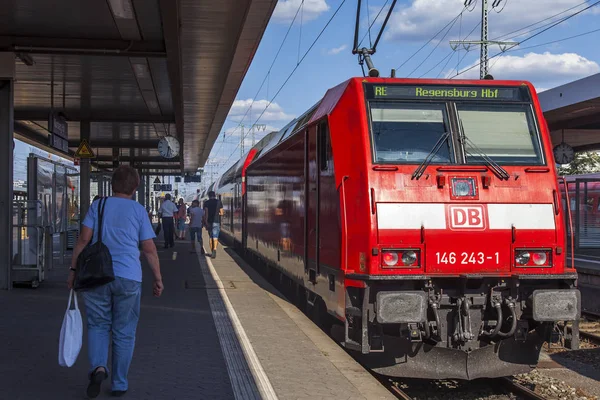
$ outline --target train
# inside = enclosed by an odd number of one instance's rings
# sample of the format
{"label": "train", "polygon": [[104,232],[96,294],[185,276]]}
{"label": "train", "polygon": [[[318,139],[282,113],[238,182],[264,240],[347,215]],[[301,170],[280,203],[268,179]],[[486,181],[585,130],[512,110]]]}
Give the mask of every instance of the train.
{"label": "train", "polygon": [[[576,248],[581,247],[597,247],[600,242],[600,174],[596,173],[589,173],[587,174],[573,175],[561,177],[559,181],[559,185],[562,195],[562,205],[566,213],[565,217],[571,216],[572,230],[577,233],[573,238]],[[567,227],[567,233],[570,237],[570,224]],[[569,208],[567,210],[567,193],[568,199]],[[566,183],[567,190],[565,193],[565,184]]]}
{"label": "train", "polygon": [[336,332],[339,343],[367,368],[384,376],[466,380],[506,376],[529,371],[537,364],[542,343],[551,339],[556,322],[578,320],[581,310],[576,271],[566,260],[566,223],[549,132],[534,87],[527,81],[474,80],[442,80],[360,77],[350,79],[328,90],[314,106],[280,130],[267,135],[210,185],[224,204],[221,230],[223,239],[231,244],[246,258],[264,267],[279,289],[322,324]]}

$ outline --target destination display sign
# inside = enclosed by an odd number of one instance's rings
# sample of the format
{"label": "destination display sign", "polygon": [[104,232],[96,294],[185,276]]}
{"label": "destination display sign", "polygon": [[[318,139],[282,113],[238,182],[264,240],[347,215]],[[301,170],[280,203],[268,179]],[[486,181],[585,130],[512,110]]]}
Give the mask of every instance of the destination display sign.
{"label": "destination display sign", "polygon": [[411,100],[409,99],[453,100],[506,101],[518,101],[516,102],[530,101],[530,97],[526,86],[518,87],[478,86],[467,86],[413,85],[393,85],[365,84],[366,94],[368,99],[384,99]]}

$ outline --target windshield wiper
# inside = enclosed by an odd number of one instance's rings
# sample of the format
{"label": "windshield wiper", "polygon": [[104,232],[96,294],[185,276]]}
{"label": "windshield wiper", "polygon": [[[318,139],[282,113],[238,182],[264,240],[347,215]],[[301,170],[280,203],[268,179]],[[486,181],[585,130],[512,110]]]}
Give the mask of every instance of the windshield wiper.
{"label": "windshield wiper", "polygon": [[411,179],[412,180],[416,179],[417,180],[422,176],[424,172],[427,167],[432,161],[435,156],[441,147],[442,144],[448,139],[450,135],[450,131],[448,131],[443,133],[427,156],[412,174]]}
{"label": "windshield wiper", "polygon": [[474,155],[470,151],[466,150],[465,144],[468,144],[487,165],[498,178],[502,180],[508,180],[510,177],[509,173],[501,166],[488,156],[472,141],[465,135],[464,130],[463,124],[460,118],[459,121],[461,128],[461,132],[460,139],[462,144],[465,149],[465,152],[472,156]]}

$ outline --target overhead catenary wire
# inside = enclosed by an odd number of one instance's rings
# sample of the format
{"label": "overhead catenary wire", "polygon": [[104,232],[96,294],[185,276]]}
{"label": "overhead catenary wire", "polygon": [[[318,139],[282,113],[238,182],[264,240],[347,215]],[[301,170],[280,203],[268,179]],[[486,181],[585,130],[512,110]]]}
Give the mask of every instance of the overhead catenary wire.
{"label": "overhead catenary wire", "polygon": [[[346,2],[346,0],[342,0],[340,4],[337,8],[306,51],[301,58],[297,64],[292,70],[283,83],[271,99],[265,108],[256,120],[253,125],[257,123],[262,117],[266,111],[288,82],[310,52],[316,44],[323,34],[327,28],[338,14],[340,10]],[[239,147],[239,142],[236,147],[230,154],[226,161],[222,164],[225,166],[236,152]],[[242,140],[246,140],[245,139],[248,134],[247,132],[243,137]]]}
{"label": "overhead catenary wire", "polygon": [[[273,60],[260,86],[252,100],[251,104],[246,110],[244,114],[238,124],[229,134],[232,135],[235,131],[243,126],[243,122],[246,117],[251,109],[264,85],[268,80],[273,67],[278,58],[280,53],[299,14],[303,5],[304,1],[303,0],[297,9],[295,14],[287,30],[285,35]],[[223,144],[222,142],[215,155],[219,154]]]}
{"label": "overhead catenary wire", "polygon": [[[436,78],[440,76],[443,71],[449,63],[450,62],[452,57],[453,51],[451,51],[435,65],[426,72],[419,77],[420,78],[421,78],[439,66],[442,62],[446,61],[446,62],[440,71],[437,75]],[[465,37],[465,39],[469,37],[480,25],[481,21],[479,23],[474,26],[471,30]],[[459,38],[461,38],[461,34],[459,30]],[[460,58],[459,63],[463,60],[461,59]]]}
{"label": "overhead catenary wire", "polygon": [[367,36],[368,34],[370,38],[370,30],[375,23],[378,19],[380,15],[383,11],[389,2],[389,0],[386,0],[386,1],[377,14],[377,15],[373,21],[370,24],[368,28],[368,32],[364,34],[358,45],[359,49],[360,47]]}
{"label": "overhead catenary wire", "polygon": [[404,66],[407,63],[417,54],[423,49],[430,43],[442,32],[450,25],[456,22],[456,21],[464,12],[468,7],[466,4],[463,9],[456,17],[451,20],[443,27],[433,36],[407,59],[400,66],[395,69],[398,70]]}
{"label": "overhead catenary wire", "polygon": [[[542,26],[546,26],[551,24],[555,21],[551,21],[554,18],[558,16],[566,13],[572,10],[587,4],[589,4],[587,0],[583,2],[562,11],[558,13],[538,21],[516,30],[507,33],[493,39],[495,41],[505,40],[509,40],[527,33],[520,33],[514,36],[508,37],[510,35],[526,30],[526,29],[547,21],[550,21],[549,23]],[[532,30],[541,29],[541,27]]]}
{"label": "overhead catenary wire", "polygon": [[370,47],[371,49],[373,46],[371,35],[370,13],[369,6],[369,0],[366,0],[367,18],[367,24],[369,25],[368,32]]}
{"label": "overhead catenary wire", "polygon": [[[599,0],[584,8],[557,21],[550,26],[539,32],[521,41],[520,44],[524,43],[536,37],[567,20],[574,17],[591,8],[599,4],[600,4],[600,0]],[[459,72],[455,75],[451,77],[451,79],[463,74],[477,67],[481,64],[481,61],[464,70]],[[507,51],[503,51],[496,53],[487,60],[495,58],[506,52]]]}
{"label": "overhead catenary wire", "polygon": [[435,51],[439,45],[445,38],[452,29],[458,19],[458,17],[462,16],[462,11],[457,18],[455,18],[453,22],[442,37],[436,44],[434,47],[426,57],[422,60],[420,64],[411,71],[407,76],[408,77],[409,77],[424,64]]}
{"label": "overhead catenary wire", "polygon": [[490,69],[491,70],[496,63],[507,53],[515,52],[520,51],[524,51],[530,49],[549,45],[569,40],[595,33],[600,32],[600,28],[574,35],[568,37],[547,42],[521,48],[517,48],[508,50],[502,53],[505,53],[498,56]]}

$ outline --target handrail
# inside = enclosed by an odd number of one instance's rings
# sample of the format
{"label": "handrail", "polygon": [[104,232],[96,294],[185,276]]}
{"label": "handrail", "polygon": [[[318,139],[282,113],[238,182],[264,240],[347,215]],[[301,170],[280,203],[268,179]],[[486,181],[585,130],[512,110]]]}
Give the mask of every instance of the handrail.
{"label": "handrail", "polygon": [[344,226],[344,230],[343,234],[344,238],[344,256],[345,270],[348,271],[348,245],[347,222],[346,202],[345,185],[345,181],[350,177],[346,175],[342,177],[340,186],[338,186],[338,192],[341,187],[342,197],[342,210]]}
{"label": "handrail", "polygon": [[563,175],[562,180],[566,198],[567,212],[569,225],[569,229],[571,234],[571,268],[575,270],[574,264],[574,260],[575,256],[574,251],[574,236],[575,234],[573,230],[572,223],[572,216],[571,212],[570,201],[568,191],[568,184],[565,177]]}
{"label": "handrail", "polygon": [[524,171],[530,173],[543,173],[550,172],[550,168],[546,167],[527,167],[529,168],[525,168]]}
{"label": "handrail", "polygon": [[372,170],[377,171],[397,171],[399,167],[395,166],[376,165],[372,167]]}
{"label": "handrail", "polygon": [[484,172],[488,171],[488,167],[466,166],[441,166],[437,168],[437,171],[444,172]]}

